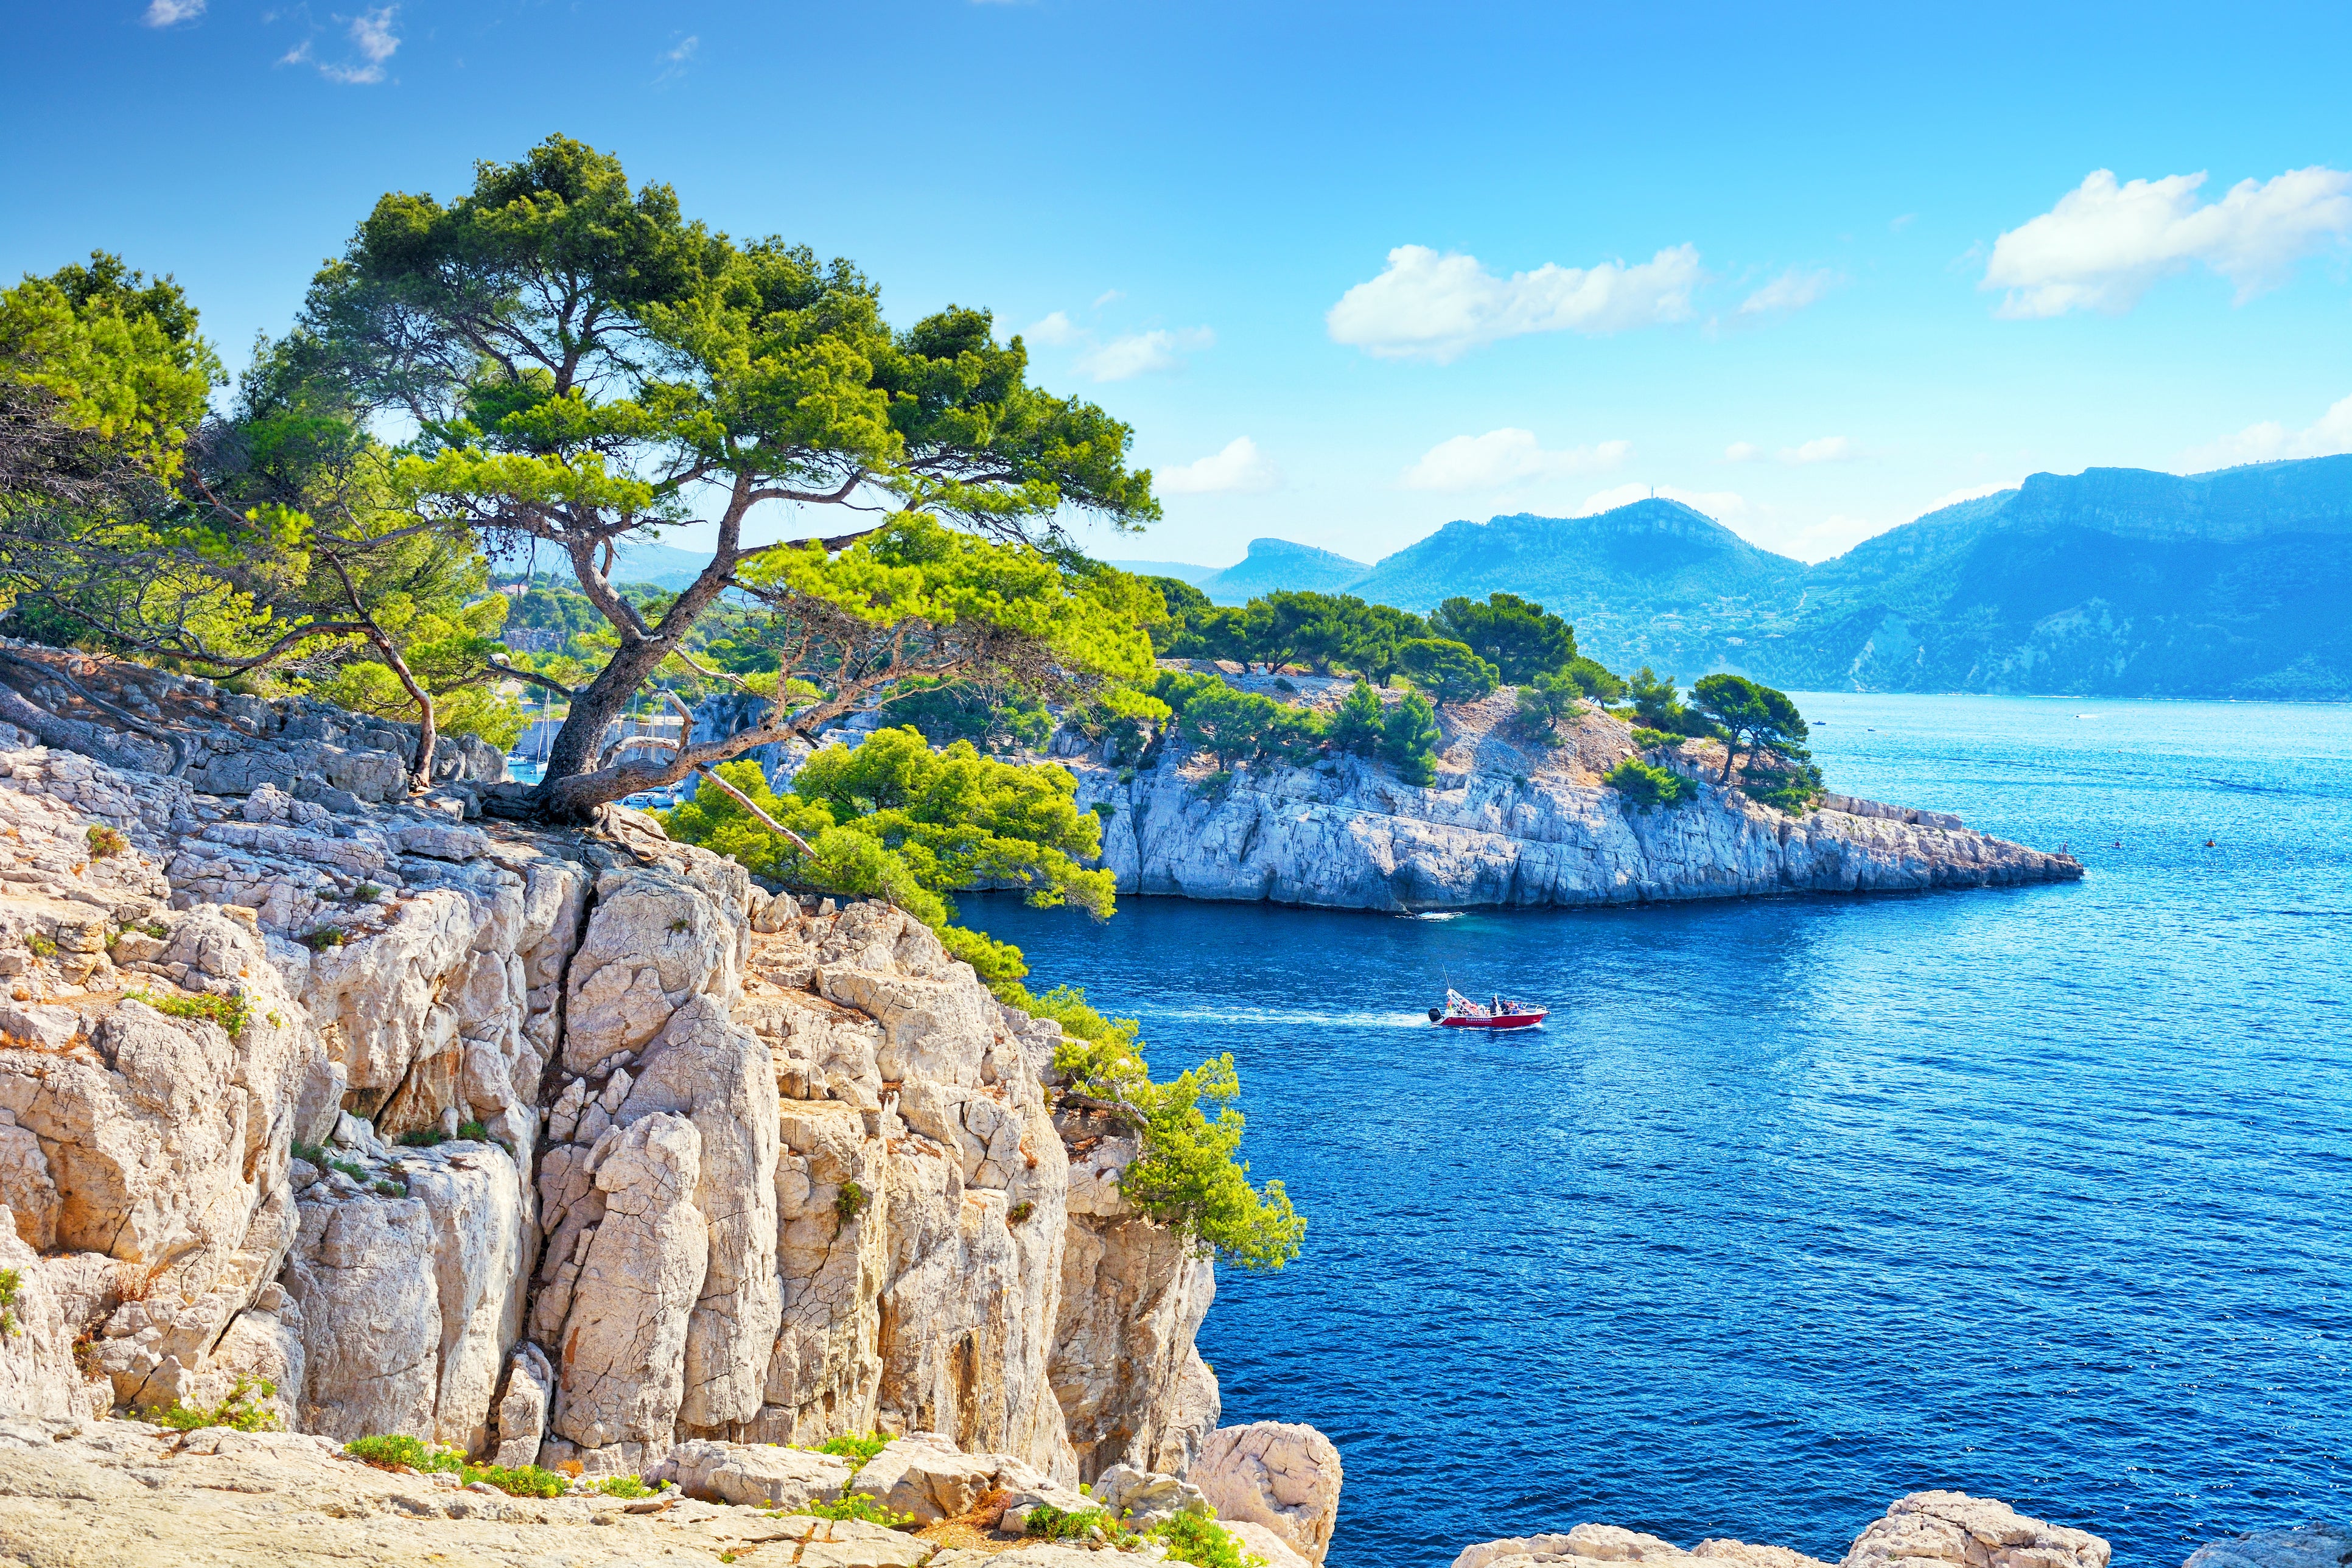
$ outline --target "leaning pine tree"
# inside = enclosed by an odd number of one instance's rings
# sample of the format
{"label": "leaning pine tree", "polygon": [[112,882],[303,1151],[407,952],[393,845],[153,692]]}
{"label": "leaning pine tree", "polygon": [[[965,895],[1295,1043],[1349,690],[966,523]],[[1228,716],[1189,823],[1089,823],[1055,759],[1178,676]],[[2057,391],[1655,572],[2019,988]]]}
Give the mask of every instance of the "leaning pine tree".
{"label": "leaning pine tree", "polygon": [[[1045,681],[1140,676],[1151,658],[1143,628],[1165,613],[1137,580],[1091,568],[1067,544],[1061,520],[1080,511],[1131,530],[1159,516],[1147,472],[1126,467],[1130,431],[1095,405],[1033,387],[1021,340],[998,343],[987,313],[951,307],[896,332],[882,321],[877,289],[849,265],[772,238],[740,243],[686,218],[667,185],[630,187],[617,159],[555,136],[516,163],[480,164],[472,191],[446,205],[427,195],[386,195],[311,288],[301,326],[349,396],[414,421],[417,439],[394,471],[404,504],[420,518],[469,528],[495,557],[560,555],[618,639],[609,662],[576,689],[517,670],[569,701],[532,805],[559,820],[822,724],[904,681],[947,677]],[[686,640],[699,616],[732,590],[767,605],[782,662],[768,718],[737,736],[625,759],[604,752],[605,731],[665,664],[692,658]],[[685,522],[709,525],[712,561],[658,616],[639,613],[613,580],[619,547]],[[779,542],[751,543],[754,532],[801,533],[812,508],[842,522]]]}

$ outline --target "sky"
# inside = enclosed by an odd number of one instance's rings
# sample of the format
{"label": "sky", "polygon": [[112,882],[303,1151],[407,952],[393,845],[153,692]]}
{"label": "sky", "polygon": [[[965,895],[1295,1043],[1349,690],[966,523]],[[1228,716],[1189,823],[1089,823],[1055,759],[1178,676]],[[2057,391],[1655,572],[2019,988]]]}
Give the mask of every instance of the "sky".
{"label": "sky", "polygon": [[553,131],[588,140],[736,237],[776,234],[856,261],[901,323],[949,303],[982,307],[1026,341],[1042,384],[1094,399],[1131,426],[1167,514],[1142,538],[1082,534],[1102,556],[1226,564],[1268,535],[1373,561],[1458,518],[1588,512],[1653,492],[1684,499],[1765,548],[1815,561],[1947,502],[2047,471],[2123,465],[2179,471],[2352,450],[2352,7],[2321,6],[1332,5],[967,0],[815,5],[414,0],[382,5],[200,0],[0,0],[0,277],[49,271],[98,247],[181,280],[229,363],[290,322],[310,276],[386,190],[460,194],[478,159],[511,159]]}

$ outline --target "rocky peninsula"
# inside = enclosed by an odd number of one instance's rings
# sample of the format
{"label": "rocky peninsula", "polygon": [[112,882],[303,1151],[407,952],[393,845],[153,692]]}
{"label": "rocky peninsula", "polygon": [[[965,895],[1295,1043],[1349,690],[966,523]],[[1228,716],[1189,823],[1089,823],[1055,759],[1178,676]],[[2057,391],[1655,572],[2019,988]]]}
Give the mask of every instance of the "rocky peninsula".
{"label": "rocky peninsula", "polygon": [[[1213,758],[1163,742],[1132,766],[1066,730],[1055,748],[1080,780],[1080,801],[1105,814],[1103,863],[1116,872],[1119,892],[1386,910],[1601,905],[1801,892],[1852,893],[2018,885],[2079,879],[2084,868],[2072,857],[2018,846],[1967,828],[1955,816],[1832,795],[1804,813],[1785,813],[1719,783],[1721,747],[1702,742],[1660,755],[1696,786],[1694,798],[1676,807],[1638,808],[1603,781],[1606,773],[1637,752],[1631,724],[1588,703],[1559,744],[1536,744],[1514,724],[1515,696],[1507,688],[1479,701],[1441,708],[1437,778],[1424,788],[1402,782],[1391,770],[1362,758],[1336,754],[1302,766],[1260,762],[1221,773]],[[1333,707],[1349,682],[1300,675],[1253,676],[1220,666],[1231,684],[1298,703]]]}

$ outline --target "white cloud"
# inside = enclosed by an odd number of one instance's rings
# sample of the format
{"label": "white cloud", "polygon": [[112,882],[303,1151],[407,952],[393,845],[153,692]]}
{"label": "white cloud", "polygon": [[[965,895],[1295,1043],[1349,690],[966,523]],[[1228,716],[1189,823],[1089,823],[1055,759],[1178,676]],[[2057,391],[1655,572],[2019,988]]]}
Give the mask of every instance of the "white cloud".
{"label": "white cloud", "polygon": [[1153,479],[1158,489],[1170,494],[1256,493],[1273,489],[1282,481],[1280,472],[1248,437],[1236,437],[1218,452],[1187,464],[1156,473]]}
{"label": "white cloud", "polygon": [[206,9],[206,0],[152,0],[142,19],[146,26],[158,28],[166,27],[201,16]]}
{"label": "white cloud", "polygon": [[1725,450],[1724,459],[1732,462],[1745,462],[1758,460],[1765,456],[1765,449],[1755,443],[1742,441],[1730,444]]}
{"label": "white cloud", "polygon": [[1072,322],[1065,311],[1056,310],[1029,326],[1023,335],[1026,338],[1050,346],[1066,346],[1084,340],[1086,334]]}
{"label": "white cloud", "polygon": [[1572,515],[1590,516],[1654,497],[1681,502],[1721,522],[1745,515],[1750,508],[1745,498],[1735,492],[1693,492],[1672,487],[1631,483],[1609,489],[1587,498]]}
{"label": "white cloud", "polygon": [[1475,346],[1524,334],[1564,331],[1598,334],[1690,318],[1690,293],[1703,278],[1696,248],[1687,244],[1659,251],[1652,260],[1629,267],[1614,260],[1583,269],[1550,264],[1505,279],[1487,272],[1474,257],[1408,244],[1391,250],[1382,274],[1349,289],[1326,315],[1330,338],[1379,357],[1422,358],[1446,363]]}
{"label": "white cloud", "polygon": [[663,68],[655,79],[658,84],[682,78],[698,49],[698,35],[687,35],[671,48],[662,51],[657,58]]}
{"label": "white cloud", "polygon": [[1848,438],[1842,436],[1832,436],[1810,440],[1794,447],[1783,448],[1777,456],[1780,462],[1794,466],[1801,466],[1844,460],[1854,455]]}
{"label": "white cloud", "polygon": [[2008,290],[1996,314],[2011,319],[2050,318],[2080,309],[2118,313],[2130,310],[2158,278],[2200,262],[2235,285],[2239,303],[2284,281],[2300,258],[2352,232],[2352,174],[2317,165],[2280,174],[2265,183],[2243,180],[2217,202],[2200,205],[2196,194],[2208,176],[2203,173],[2118,184],[2112,171],[2096,170],[2047,212],[1999,237],[1979,288]]}
{"label": "white cloud", "polygon": [[1104,306],[1123,298],[1123,291],[1113,288],[1103,292],[1093,300],[1093,307],[1098,310]]}
{"label": "white cloud", "polygon": [[1210,347],[1214,343],[1214,333],[1206,327],[1177,331],[1155,330],[1115,338],[1078,360],[1078,368],[1099,383],[1117,382],[1143,374],[1181,368],[1181,353]]}
{"label": "white cloud", "polygon": [[1435,445],[1400,476],[1399,484],[1408,489],[1451,491],[1497,488],[1521,480],[1548,479],[1615,466],[1632,451],[1631,442],[1615,440],[1559,451],[1545,450],[1532,431],[1507,426],[1475,437],[1459,436]]}
{"label": "white cloud", "polygon": [[1889,222],[1889,229],[1893,232],[1900,232],[1916,219],[1917,215],[1914,212],[1896,216]]}
{"label": "white cloud", "polygon": [[1741,316],[1790,313],[1813,304],[1845,279],[1835,271],[1826,268],[1805,270],[1791,268],[1751,293],[1738,309]]}
{"label": "white cloud", "polygon": [[2183,454],[2183,471],[2194,471],[2248,463],[2336,455],[2352,452],[2352,395],[2333,404],[2315,423],[2300,430],[2290,430],[2279,422],[2266,421]]}
{"label": "white cloud", "polygon": [[365,11],[351,18],[337,17],[346,23],[346,32],[359,58],[332,61],[316,60],[312,39],[307,37],[278,60],[278,65],[315,64],[320,74],[331,80],[346,85],[370,85],[384,80],[384,64],[399,48],[401,40],[392,30],[399,7],[395,5]]}

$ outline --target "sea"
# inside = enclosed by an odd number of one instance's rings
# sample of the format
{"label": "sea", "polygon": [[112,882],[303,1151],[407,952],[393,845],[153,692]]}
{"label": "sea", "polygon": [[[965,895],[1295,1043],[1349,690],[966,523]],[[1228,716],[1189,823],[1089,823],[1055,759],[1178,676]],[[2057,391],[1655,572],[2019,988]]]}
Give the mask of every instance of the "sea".
{"label": "sea", "polygon": [[[1027,951],[1034,985],[1078,982],[1106,1012],[1138,1017],[1160,1073],[1230,1051],[1242,1077],[1252,1176],[1280,1179],[1310,1226],[1297,1259],[1277,1273],[1224,1268],[1200,1346],[1223,1384],[1223,1422],[1307,1421],[1335,1440],[1346,1472],[1331,1568],[1444,1566],[1467,1543],[1598,1521],[1692,1544],[1711,1536],[1789,1546],[1834,1563],[1862,1528],[1906,1491],[1955,1488],[2106,1537],[2119,1564],[2178,1564],[2206,1541],[2310,1519],[2352,1520],[2352,709],[2327,706],[1825,694],[1801,697],[1830,787],[1957,814],[1981,831],[2081,858],[2079,884],[1906,895],[1808,896],[1431,918],[1127,898],[1108,924],[997,897],[970,901],[968,915]],[[1435,1029],[1423,1016],[1449,983],[1472,994],[1527,994],[1554,1009],[1541,1031],[1497,1037]]]}

